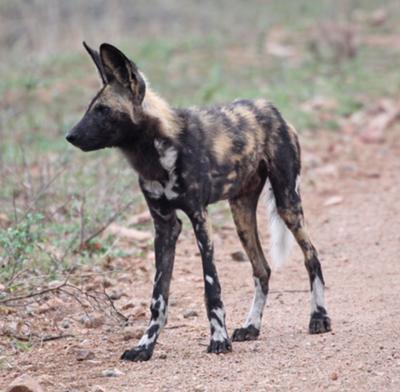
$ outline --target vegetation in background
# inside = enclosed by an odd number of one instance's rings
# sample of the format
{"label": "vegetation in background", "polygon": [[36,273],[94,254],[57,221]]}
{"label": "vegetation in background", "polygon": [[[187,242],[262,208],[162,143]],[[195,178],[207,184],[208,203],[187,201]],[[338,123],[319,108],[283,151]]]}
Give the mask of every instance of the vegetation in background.
{"label": "vegetation in background", "polygon": [[143,225],[129,224],[129,216],[146,208],[137,188],[135,175],[119,155],[112,151],[102,151],[86,154],[74,149],[65,142],[63,135],[82,116],[86,105],[99,87],[98,76],[80,43],[84,38],[93,46],[105,41],[121,46],[146,74],[153,87],[174,105],[210,104],[242,97],[268,97],[300,131],[338,130],[352,114],[379,98],[397,96],[400,88],[399,58],[400,46],[391,44],[393,36],[400,33],[398,22],[400,10],[396,1],[278,1],[162,1],[88,1],[43,1],[19,2],[3,0],[0,4],[0,46],[2,53],[0,88],[0,282],[9,291],[15,286],[33,283],[27,277],[47,280],[83,263],[97,262],[105,255],[123,257],[110,251],[114,240],[113,236],[99,236],[95,247],[83,246],[85,241],[115,215],[120,224],[139,228]]}

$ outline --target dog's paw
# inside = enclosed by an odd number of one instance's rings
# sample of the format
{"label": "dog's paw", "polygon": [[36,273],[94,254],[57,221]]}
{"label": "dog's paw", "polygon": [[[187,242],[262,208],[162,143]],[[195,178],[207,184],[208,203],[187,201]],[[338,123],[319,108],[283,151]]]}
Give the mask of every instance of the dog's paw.
{"label": "dog's paw", "polygon": [[210,343],[207,349],[208,354],[209,353],[215,353],[217,354],[231,352],[232,350],[232,345],[229,339],[225,339],[221,341],[218,341],[211,339]]}
{"label": "dog's paw", "polygon": [[234,330],[232,337],[232,341],[244,341],[255,340],[258,338],[260,331],[252,325],[250,325],[247,327],[239,328]]}
{"label": "dog's paw", "polygon": [[127,350],[122,354],[121,359],[122,360],[138,362],[142,361],[146,361],[150,359],[152,355],[153,351],[153,349],[148,347],[143,346],[139,346],[129,350]]}
{"label": "dog's paw", "polygon": [[329,317],[328,317],[326,313],[325,314],[320,312],[314,312],[311,317],[309,325],[309,333],[312,334],[316,334],[325,333],[331,331],[331,321]]}

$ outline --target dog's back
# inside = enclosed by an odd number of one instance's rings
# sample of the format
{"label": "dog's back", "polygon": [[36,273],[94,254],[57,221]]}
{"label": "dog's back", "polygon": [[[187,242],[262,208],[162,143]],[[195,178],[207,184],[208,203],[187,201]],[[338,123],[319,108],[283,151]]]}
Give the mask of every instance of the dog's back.
{"label": "dog's back", "polygon": [[274,160],[293,161],[297,167],[290,170],[298,174],[300,167],[300,151],[296,133],[292,127],[286,123],[278,111],[271,103],[264,99],[256,100],[237,100],[228,104],[209,107],[197,107],[186,109],[175,109],[181,120],[182,128],[179,137],[182,161],[181,167],[183,178],[187,178],[187,187],[198,188],[202,184],[210,187],[209,202],[235,197],[241,192],[246,191],[248,187],[254,185],[254,178],[258,170],[265,170],[269,171],[279,164]]}

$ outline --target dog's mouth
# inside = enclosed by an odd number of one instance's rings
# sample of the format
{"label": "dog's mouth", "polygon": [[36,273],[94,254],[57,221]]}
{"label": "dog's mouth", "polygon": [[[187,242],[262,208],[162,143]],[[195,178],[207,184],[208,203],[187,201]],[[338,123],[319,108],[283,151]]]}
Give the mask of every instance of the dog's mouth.
{"label": "dog's mouth", "polygon": [[85,152],[93,151],[101,149],[105,147],[99,143],[94,142],[90,142],[79,139],[78,137],[73,134],[67,134],[66,139],[69,143]]}
{"label": "dog's mouth", "polygon": [[77,147],[83,151],[85,152],[94,151],[102,148],[104,148],[99,146],[85,145],[76,145],[76,147]]}

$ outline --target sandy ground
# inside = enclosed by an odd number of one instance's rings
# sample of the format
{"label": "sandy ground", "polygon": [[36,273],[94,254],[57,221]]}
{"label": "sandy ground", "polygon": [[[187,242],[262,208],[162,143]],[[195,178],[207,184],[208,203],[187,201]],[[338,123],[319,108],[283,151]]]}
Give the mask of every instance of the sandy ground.
{"label": "sandy ground", "polygon": [[[341,136],[324,134],[314,138],[303,137],[304,167],[302,190],[307,222],[320,254],[327,286],[326,295],[327,306],[333,325],[333,332],[321,335],[308,335],[309,306],[308,279],[298,247],[282,270],[272,272],[270,293],[259,340],[233,344],[233,353],[219,356],[207,354],[208,328],[203,301],[203,286],[200,260],[191,231],[186,229],[179,241],[171,294],[168,325],[161,335],[152,360],[144,363],[128,363],[119,361],[120,354],[136,340],[123,341],[123,326],[111,320],[96,328],[83,328],[78,321],[82,311],[76,305],[56,310],[47,316],[54,327],[66,314],[72,321],[69,331],[74,337],[33,345],[31,350],[16,353],[12,351],[9,338],[1,337],[1,358],[0,383],[3,387],[20,374],[27,373],[40,381],[47,391],[95,391],[98,385],[105,391],[349,391],[400,391],[400,262],[400,145],[394,134],[385,144],[364,144]],[[246,315],[252,299],[253,287],[249,262],[234,262],[229,254],[241,249],[230,218],[227,223],[215,229],[216,261],[222,285],[229,332],[241,324]],[[117,288],[121,286],[127,294],[116,305],[132,299],[141,306],[150,302],[153,268],[150,260],[129,260],[125,273],[112,275]],[[259,219],[266,252],[268,249],[265,209],[260,207]],[[84,348],[93,351],[94,359],[77,362],[75,348]],[[115,377],[103,377],[101,371],[115,367],[124,374]],[[146,326],[147,314],[138,316],[134,323],[140,329]],[[189,310],[196,310],[198,317],[184,318],[183,314]],[[219,215],[214,217],[214,223],[223,218]]]}

